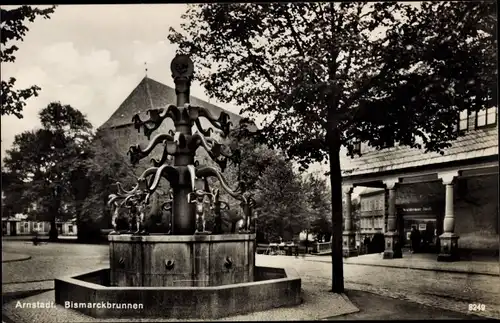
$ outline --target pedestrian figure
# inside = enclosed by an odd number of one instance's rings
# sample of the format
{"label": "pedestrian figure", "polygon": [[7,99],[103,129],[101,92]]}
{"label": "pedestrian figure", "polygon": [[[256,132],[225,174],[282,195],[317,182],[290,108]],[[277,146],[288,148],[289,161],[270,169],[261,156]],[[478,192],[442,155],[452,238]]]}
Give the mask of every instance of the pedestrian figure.
{"label": "pedestrian figure", "polygon": [[33,241],[33,245],[35,245],[35,246],[39,244],[39,240],[38,231],[36,231],[34,232]]}
{"label": "pedestrian figure", "polygon": [[364,253],[367,254],[369,253],[369,249],[368,249],[370,242],[370,240],[368,236],[365,236],[363,243],[364,249]]}

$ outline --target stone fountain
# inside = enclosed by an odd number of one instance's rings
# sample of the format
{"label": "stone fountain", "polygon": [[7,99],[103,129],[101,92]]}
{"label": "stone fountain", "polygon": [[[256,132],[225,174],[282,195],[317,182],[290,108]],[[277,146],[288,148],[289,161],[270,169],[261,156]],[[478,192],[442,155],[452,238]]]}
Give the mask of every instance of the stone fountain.
{"label": "stone fountain", "polygon": [[[143,132],[148,139],[166,118],[173,119],[175,131],[156,135],[145,149],[139,145],[130,147],[129,155],[132,163],[136,163],[150,154],[156,146],[163,145],[163,154],[160,160],[152,159],[153,166],[145,171],[138,179],[137,185],[130,190],[125,190],[118,184],[118,192],[110,196],[109,204],[115,207],[115,216],[122,207],[130,208],[134,223],[129,232],[115,231],[109,235],[110,249],[110,267],[75,277],[55,279],[56,303],[95,317],[138,317],[188,319],[211,319],[280,307],[301,304],[301,279],[292,268],[255,267],[255,233],[250,224],[253,213],[254,201],[245,190],[245,185],[241,182],[233,189],[226,181],[222,172],[233,155],[229,148],[210,137],[211,129],[203,129],[199,118],[204,117],[220,132],[223,139],[229,135],[230,127],[229,115],[222,111],[218,119],[206,108],[189,105],[191,79],[193,75],[193,63],[187,55],[177,55],[171,63],[171,71],[175,83],[177,98],[176,104],[163,109],[148,110],[149,120],[142,121],[137,114],[133,119],[136,129]],[[172,215],[165,232],[153,234],[144,225],[144,211],[162,178],[170,182],[170,193],[163,205]],[[223,234],[220,229],[221,213],[228,204],[220,199],[219,189],[209,187],[209,177],[217,179],[223,189],[234,199],[239,200],[245,219],[236,234]],[[200,165],[195,160],[195,151],[202,146],[220,168]],[[215,226],[211,233],[206,230],[205,217],[208,203],[215,212]],[[173,156],[173,166],[169,162],[169,156]]]}

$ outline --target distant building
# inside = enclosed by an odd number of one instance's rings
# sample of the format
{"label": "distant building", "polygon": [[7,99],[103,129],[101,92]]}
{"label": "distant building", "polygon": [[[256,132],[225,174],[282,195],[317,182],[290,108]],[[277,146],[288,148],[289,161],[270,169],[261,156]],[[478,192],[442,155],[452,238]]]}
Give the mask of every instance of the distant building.
{"label": "distant building", "polygon": [[[146,146],[150,142],[141,131],[140,133],[134,127],[132,119],[135,114],[139,114],[142,120],[148,120],[147,110],[153,109],[165,108],[172,104],[176,105],[176,96],[175,89],[147,77],[144,77],[141,81],[111,116],[99,129],[112,138],[115,143],[116,152],[126,157],[130,146],[141,144]],[[238,126],[242,117],[229,111],[199,99],[191,95],[190,100],[191,105],[207,108],[217,119],[222,111],[229,115],[233,128]],[[151,155],[139,162],[135,170],[137,176],[141,174],[145,169],[151,166],[150,160],[153,158],[160,159],[163,149],[160,144],[153,151]],[[175,130],[172,120],[167,118],[157,130],[152,134],[151,138],[160,133],[168,133],[169,130]],[[215,139],[220,140],[219,132],[203,116],[200,120],[201,124],[204,129],[212,128],[216,131],[211,135]],[[209,156],[201,149],[197,151],[197,156]],[[195,125],[192,129],[196,129]]]}
{"label": "distant building", "polygon": [[[413,226],[429,237],[431,244],[438,244],[444,231],[458,236],[458,249],[487,250],[498,253],[499,246],[498,183],[498,144],[497,107],[468,114],[466,111],[460,114],[456,129],[461,134],[450,148],[446,149],[443,155],[436,153],[426,153],[422,150],[399,146],[388,147],[379,151],[360,143],[356,149],[360,156],[347,160],[343,159],[343,184],[380,189],[360,194],[361,206],[361,233],[387,232],[387,218],[389,205],[388,192],[392,189],[395,194],[396,229],[402,242],[407,244],[410,230]],[[445,213],[451,220],[452,225],[445,229],[444,221]]]}
{"label": "distant building", "polygon": [[[2,236],[21,236],[32,235],[36,232],[41,235],[48,235],[50,228],[50,221],[40,221],[28,220],[28,216],[19,214],[13,217],[2,217]],[[56,225],[59,235],[70,236],[77,235],[77,230],[76,219],[65,221],[56,221]]]}

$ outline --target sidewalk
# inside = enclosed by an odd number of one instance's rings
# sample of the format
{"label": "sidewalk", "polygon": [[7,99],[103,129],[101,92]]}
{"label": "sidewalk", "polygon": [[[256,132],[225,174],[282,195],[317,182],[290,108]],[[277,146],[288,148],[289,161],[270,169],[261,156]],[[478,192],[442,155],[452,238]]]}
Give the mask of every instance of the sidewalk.
{"label": "sidewalk", "polygon": [[[404,253],[403,258],[395,259],[383,259],[381,254],[373,254],[363,255],[356,257],[344,258],[344,264],[375,266],[398,268],[416,269],[423,270],[449,272],[476,274],[490,275],[495,276],[500,276],[500,267],[498,259],[493,258],[480,261],[470,261],[464,260],[453,262],[438,262],[435,254],[418,254]],[[307,259],[311,261],[327,262],[331,262],[331,257],[308,257]]]}

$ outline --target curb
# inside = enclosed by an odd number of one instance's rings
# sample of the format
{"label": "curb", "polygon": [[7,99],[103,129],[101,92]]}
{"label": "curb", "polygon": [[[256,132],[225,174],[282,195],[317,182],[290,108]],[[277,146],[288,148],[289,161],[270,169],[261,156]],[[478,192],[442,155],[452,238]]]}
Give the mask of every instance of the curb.
{"label": "curb", "polygon": [[17,256],[10,259],[3,259],[5,254],[10,254],[7,252],[3,252],[2,255],[2,263],[8,263],[22,261],[28,260],[32,258],[31,256],[27,255],[15,255]]}
{"label": "curb", "polygon": [[[362,310],[359,308],[353,303],[352,302],[345,293],[342,293],[340,294],[343,299],[353,307],[357,309],[358,310],[352,313],[355,313],[359,312]],[[352,314],[351,312],[350,314]],[[345,313],[344,315],[346,315]]]}
{"label": "curb", "polygon": [[[409,269],[418,270],[431,271],[435,271],[449,273],[459,273],[466,274],[481,275],[485,275],[497,277],[500,276],[500,271],[499,273],[485,272],[471,271],[456,269],[429,268],[422,267],[404,266],[393,265],[387,264],[365,263],[344,262],[344,265],[354,265],[369,266],[386,267],[390,268]],[[309,261],[315,261],[320,262],[329,263],[332,261],[326,261],[314,259],[310,259]]]}

